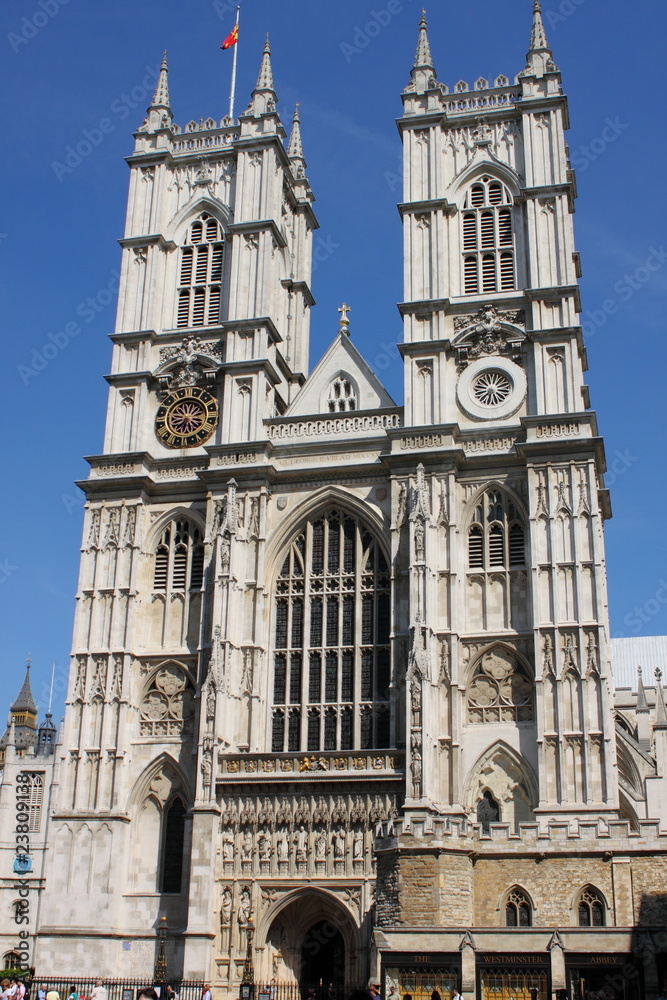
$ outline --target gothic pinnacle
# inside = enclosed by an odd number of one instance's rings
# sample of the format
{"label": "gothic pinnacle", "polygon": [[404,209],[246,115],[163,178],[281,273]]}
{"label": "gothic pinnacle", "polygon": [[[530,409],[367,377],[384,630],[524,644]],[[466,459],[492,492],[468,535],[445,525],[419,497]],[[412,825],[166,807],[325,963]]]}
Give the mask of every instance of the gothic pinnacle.
{"label": "gothic pinnacle", "polygon": [[429,70],[433,73],[435,73],[428,36],[428,24],[426,16],[426,11],[422,8],[422,15],[420,20],[418,44],[415,57],[414,70]]}
{"label": "gothic pinnacle", "polygon": [[268,33],[264,47],[262,59],[255,91],[274,91],[274,86],[271,61],[271,51]]}
{"label": "gothic pinnacle", "polygon": [[540,51],[549,51],[542,15],[541,4],[540,0],[534,0],[533,7],[533,21],[529,52]]}
{"label": "gothic pinnacle", "polygon": [[540,0],[533,0],[533,19],[529,49],[527,55],[527,64],[525,69],[519,76],[542,76],[547,72],[554,72],[558,70],[553,62],[552,55],[547,39],[543,21],[541,4]]}
{"label": "gothic pinnacle", "polygon": [[304,159],[302,140],[300,126],[299,102],[297,103],[294,110],[292,129],[288,146],[288,155],[290,159]]}
{"label": "gothic pinnacle", "polygon": [[165,109],[171,115],[168,81],[168,69],[167,52],[164,50],[159,75],[155,92],[149,111],[153,109]]}

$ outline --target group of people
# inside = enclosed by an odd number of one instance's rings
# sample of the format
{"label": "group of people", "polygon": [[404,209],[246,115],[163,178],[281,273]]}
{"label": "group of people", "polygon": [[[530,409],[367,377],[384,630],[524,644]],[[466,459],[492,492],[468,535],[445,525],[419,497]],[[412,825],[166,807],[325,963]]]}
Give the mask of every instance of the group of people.
{"label": "group of people", "polygon": [[22,979],[18,978],[3,978],[0,984],[0,1000],[23,1000],[26,994],[26,986]]}

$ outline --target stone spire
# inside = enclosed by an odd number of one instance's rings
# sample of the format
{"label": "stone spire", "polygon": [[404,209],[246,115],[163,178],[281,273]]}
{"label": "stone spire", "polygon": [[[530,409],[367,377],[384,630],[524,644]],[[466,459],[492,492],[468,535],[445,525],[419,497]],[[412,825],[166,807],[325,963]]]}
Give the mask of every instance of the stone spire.
{"label": "stone spire", "polygon": [[288,156],[292,159],[304,159],[302,140],[300,126],[300,122],[299,103],[297,103],[294,110],[292,129],[288,146]]}
{"label": "stone spire", "polygon": [[428,25],[425,10],[422,10],[422,15],[420,20],[418,41],[414,63],[411,73],[411,83],[407,89],[422,93],[432,88],[435,84],[436,73],[433,63],[428,35]]}
{"label": "stone spire", "polygon": [[637,671],[637,693],[636,712],[648,712],[649,708],[646,697],[642,674],[642,670],[641,666],[638,666]]}
{"label": "stone spire", "polygon": [[553,64],[552,54],[546,36],[543,20],[540,0],[533,0],[533,21],[529,49],[527,55],[527,66],[520,76],[542,76],[548,72],[557,72],[557,67]]}
{"label": "stone spire", "polygon": [[268,34],[264,46],[262,60],[255,91],[274,91],[274,86],[271,59],[271,51],[269,37]]}
{"label": "stone spire", "polygon": [[274,88],[269,37],[267,35],[256,85],[252,93],[250,105],[246,113],[256,117],[268,113],[275,114],[277,97]]}
{"label": "stone spire", "polygon": [[10,707],[11,714],[29,714],[35,716],[37,715],[37,708],[31,691],[30,676],[31,660],[28,656],[26,664],[26,672],[23,684],[17,697]]}
{"label": "stone spire", "polygon": [[152,102],[148,109],[148,117],[143,127],[146,131],[153,131],[168,126],[171,122],[173,117],[170,102],[168,80],[168,70],[167,53],[165,49],[163,56],[156,87]]}

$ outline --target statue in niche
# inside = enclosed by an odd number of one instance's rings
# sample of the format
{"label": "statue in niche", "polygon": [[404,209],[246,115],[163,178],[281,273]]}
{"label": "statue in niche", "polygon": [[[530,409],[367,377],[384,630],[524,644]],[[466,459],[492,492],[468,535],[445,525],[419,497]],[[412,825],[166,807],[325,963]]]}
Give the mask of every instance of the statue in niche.
{"label": "statue in niche", "polygon": [[222,843],[222,849],[223,861],[228,862],[232,862],[234,858],[234,838],[232,833],[228,830],[223,834]]}
{"label": "statue in niche", "polygon": [[362,829],[358,829],[354,831],[353,842],[353,860],[358,861],[363,860],[364,854],[364,841]]}
{"label": "statue in niche", "polygon": [[221,905],[220,920],[222,929],[230,926],[232,913],[232,894],[230,888],[226,887],[223,892]]}
{"label": "statue in niche", "polygon": [[425,534],[423,521],[419,518],[415,523],[414,535],[415,545],[415,556],[417,561],[423,561],[425,553]]}
{"label": "statue in niche", "polygon": [[278,832],[277,847],[277,855],[279,861],[288,861],[289,857],[289,843],[287,831],[284,827]]}
{"label": "statue in niche", "polygon": [[246,887],[242,890],[238,913],[238,922],[241,927],[246,927],[249,923],[251,911],[251,902],[249,889]]}
{"label": "statue in niche", "polygon": [[499,822],[500,818],[500,811],[499,806],[489,790],[485,790],[477,806],[477,819],[482,828],[482,832],[488,834],[490,831],[490,824]]}
{"label": "statue in niche", "polygon": [[419,673],[415,672],[411,682],[410,690],[412,726],[419,726],[421,723],[422,701],[422,682]]}
{"label": "statue in niche", "polygon": [[308,835],[304,826],[301,824],[294,836],[294,841],[296,845],[296,858],[297,862],[304,862],[307,860],[308,842]]}
{"label": "statue in niche", "polygon": [[251,861],[253,853],[253,839],[251,831],[247,830],[244,834],[241,849],[241,859],[244,861]]}
{"label": "statue in niche", "polygon": [[338,829],[334,834],[332,840],[333,840],[334,856],[335,860],[343,860],[345,856],[346,840],[345,833],[342,829]]}
{"label": "statue in niche", "polygon": [[263,830],[258,839],[259,858],[263,861],[269,861],[272,854],[272,847],[270,838]]}
{"label": "statue in niche", "polygon": [[319,830],[315,838],[315,854],[316,860],[322,861],[326,860],[327,846],[326,836],[324,830]]}

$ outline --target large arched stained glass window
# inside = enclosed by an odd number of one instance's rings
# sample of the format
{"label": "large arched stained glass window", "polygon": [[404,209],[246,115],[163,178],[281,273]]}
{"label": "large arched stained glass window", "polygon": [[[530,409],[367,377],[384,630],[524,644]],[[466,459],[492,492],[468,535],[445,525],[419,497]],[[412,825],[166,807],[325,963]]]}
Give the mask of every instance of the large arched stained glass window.
{"label": "large arched stained glass window", "polygon": [[308,523],[292,543],[277,579],[275,600],[272,752],[339,750],[385,748],[390,744],[389,686],[390,682],[390,609],[389,568],[378,543],[359,520],[332,509],[326,516]]}

